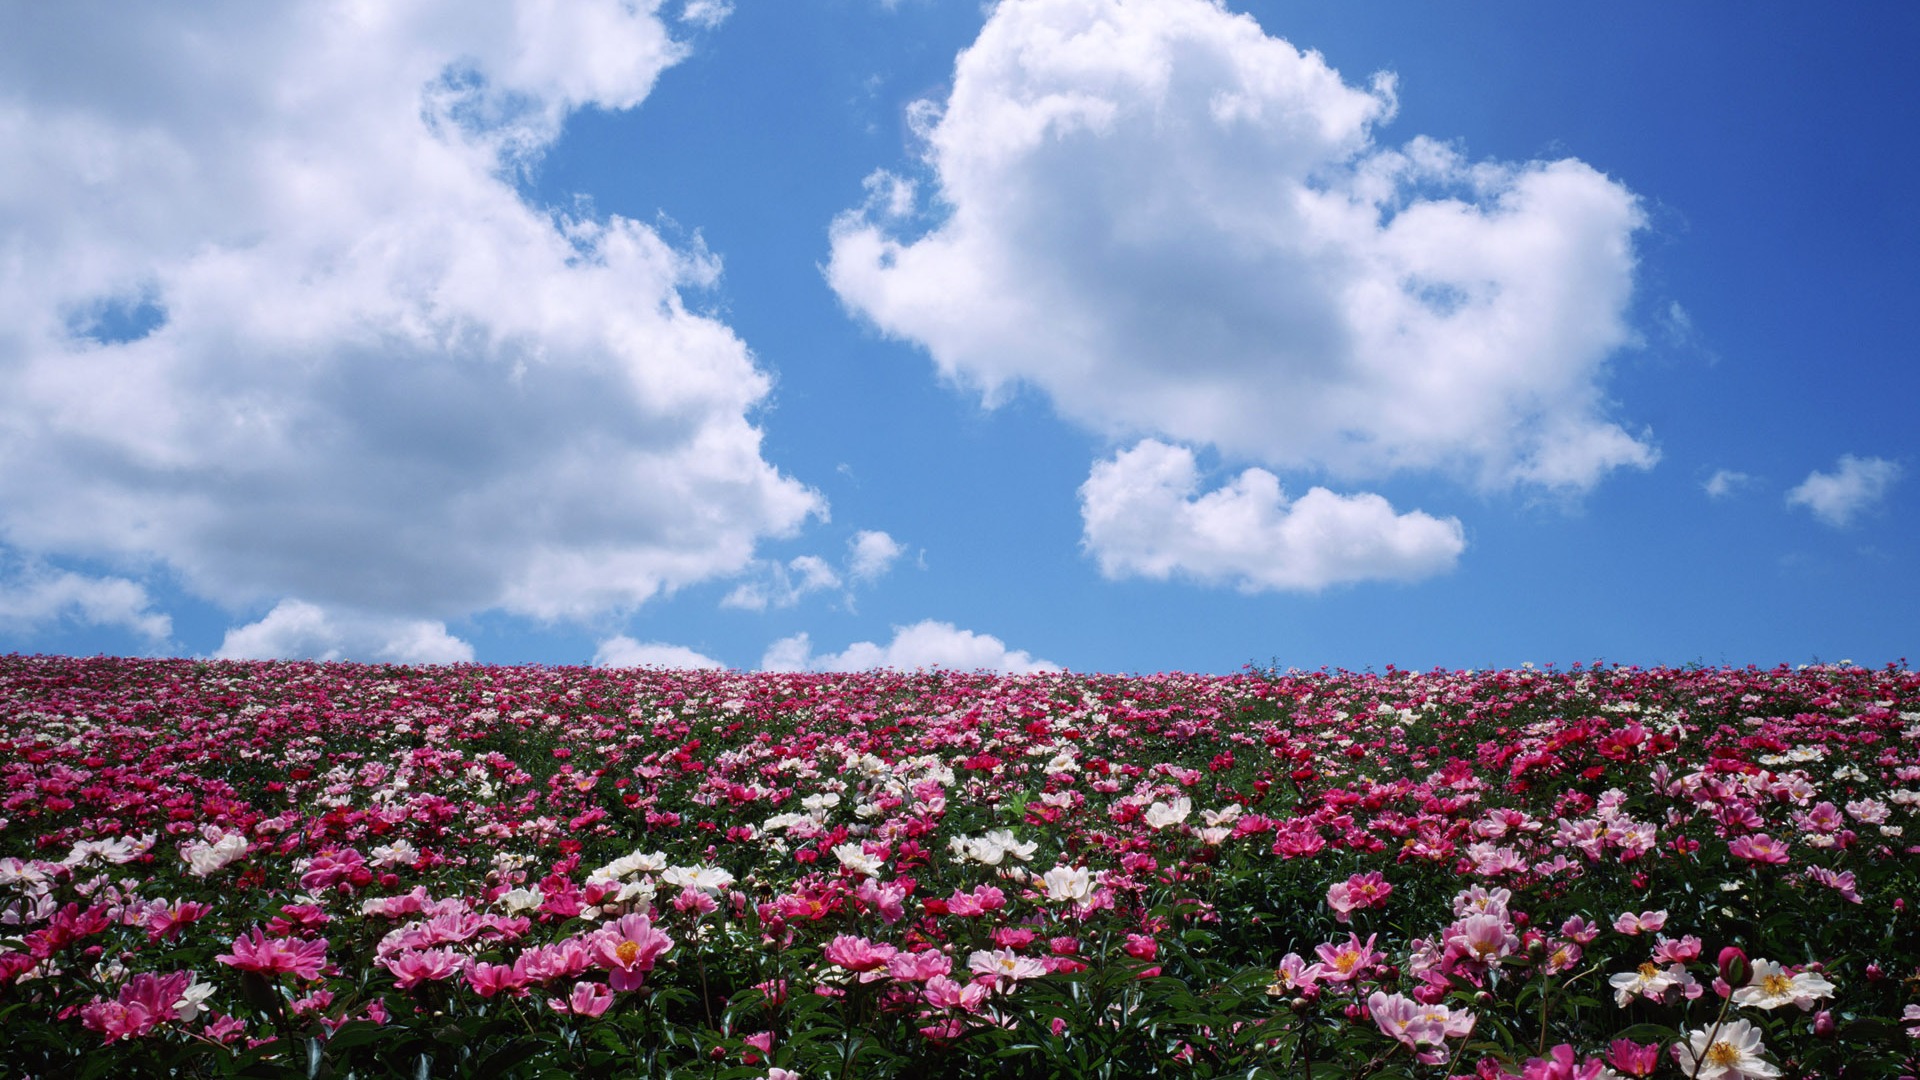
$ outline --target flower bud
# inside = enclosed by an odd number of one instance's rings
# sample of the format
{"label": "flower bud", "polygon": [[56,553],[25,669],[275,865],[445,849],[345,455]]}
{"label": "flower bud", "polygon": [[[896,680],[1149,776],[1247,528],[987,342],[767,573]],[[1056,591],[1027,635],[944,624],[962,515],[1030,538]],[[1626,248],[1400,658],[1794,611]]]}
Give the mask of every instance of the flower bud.
{"label": "flower bud", "polygon": [[1815,1035],[1824,1038],[1832,1038],[1836,1033],[1836,1025],[1830,1010],[1821,1010],[1815,1014],[1813,1021],[1813,1030]]}
{"label": "flower bud", "polygon": [[1722,949],[1718,955],[1718,970],[1720,977],[1732,986],[1741,986],[1750,981],[1752,968],[1749,959],[1742,949],[1732,946]]}

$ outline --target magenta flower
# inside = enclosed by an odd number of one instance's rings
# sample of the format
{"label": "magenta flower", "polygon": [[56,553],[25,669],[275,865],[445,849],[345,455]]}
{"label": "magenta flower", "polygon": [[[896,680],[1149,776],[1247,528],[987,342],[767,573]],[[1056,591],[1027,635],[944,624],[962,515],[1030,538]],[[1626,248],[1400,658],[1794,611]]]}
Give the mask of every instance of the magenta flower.
{"label": "magenta flower", "polygon": [[216,955],[216,960],[244,971],[252,971],[267,975],[290,973],[301,979],[315,979],[319,977],[326,962],[327,939],[322,938],[305,941],[287,938],[269,938],[258,928],[233,940],[231,953]]}

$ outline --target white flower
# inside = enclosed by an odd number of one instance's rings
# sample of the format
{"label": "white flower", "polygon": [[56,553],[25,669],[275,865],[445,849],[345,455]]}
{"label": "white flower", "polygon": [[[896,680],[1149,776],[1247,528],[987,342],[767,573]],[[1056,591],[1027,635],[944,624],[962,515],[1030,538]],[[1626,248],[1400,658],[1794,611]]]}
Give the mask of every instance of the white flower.
{"label": "white flower", "polygon": [[210,826],[207,831],[212,842],[192,841],[181,847],[181,855],[193,876],[208,877],[242,857],[249,847],[244,834],[236,832],[226,833]]}
{"label": "white flower", "polygon": [[1637,995],[1657,1000],[1674,982],[1673,976],[1652,963],[1642,963],[1635,971],[1613,975],[1608,982],[1614,987],[1616,1004],[1624,1009]]}
{"label": "white flower", "polygon": [[661,874],[662,881],[677,887],[699,889],[714,895],[732,885],[735,879],[729,871],[715,867],[670,867]]}
{"label": "white flower", "polygon": [[1734,1004],[1770,1010],[1785,1004],[1792,1004],[1804,1011],[1810,1009],[1815,1000],[1832,996],[1834,986],[1819,973],[1805,971],[1788,976],[1779,963],[1757,958],[1752,963],[1752,977],[1749,984],[1734,991],[1732,997]]}
{"label": "white flower", "polygon": [[1157,831],[1185,821],[1191,812],[1191,802],[1187,797],[1181,796],[1168,803],[1156,801],[1149,806],[1142,817],[1147,825]]}
{"label": "white flower", "polygon": [[834,847],[832,851],[842,866],[869,877],[878,877],[884,872],[884,863],[865,852],[861,844],[849,842]]}
{"label": "white flower", "polygon": [[181,997],[174,1007],[177,1019],[183,1023],[190,1023],[209,1011],[205,1003],[215,990],[213,983],[194,982],[182,992]]}
{"label": "white flower", "polygon": [[1094,886],[1091,871],[1085,867],[1071,867],[1057,866],[1044,874],[1041,878],[1048,900],[1081,902],[1092,896]]}
{"label": "white flower", "polygon": [[373,850],[373,865],[377,867],[388,867],[411,866],[418,860],[419,854],[416,848],[405,839],[401,839],[390,845],[376,846]]}
{"label": "white flower", "polygon": [[1758,1056],[1763,1049],[1760,1034],[1748,1021],[1741,1018],[1713,1028],[1702,1028],[1690,1033],[1687,1042],[1677,1047],[1679,1062],[1686,1075],[1701,1080],[1747,1080],[1751,1078],[1773,1078],[1781,1075],[1778,1069]]}
{"label": "white flower", "polygon": [[519,912],[538,909],[545,899],[543,892],[536,888],[516,888],[502,895],[499,900],[507,914],[511,915]]}

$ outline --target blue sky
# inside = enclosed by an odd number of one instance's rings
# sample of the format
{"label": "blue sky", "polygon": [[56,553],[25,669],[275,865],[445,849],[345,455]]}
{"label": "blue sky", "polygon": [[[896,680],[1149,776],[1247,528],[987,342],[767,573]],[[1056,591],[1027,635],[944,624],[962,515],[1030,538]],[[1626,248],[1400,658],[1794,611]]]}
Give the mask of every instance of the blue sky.
{"label": "blue sky", "polygon": [[1920,272],[1920,205],[1911,200],[1920,104],[1910,67],[1920,14],[1893,6],[1460,5],[1096,0],[341,4],[6,7],[0,21],[0,501],[0,649],[29,652],[806,668],[906,667],[1232,672],[1246,663],[1338,667],[1891,661],[1913,654],[1920,599],[1914,293]]}

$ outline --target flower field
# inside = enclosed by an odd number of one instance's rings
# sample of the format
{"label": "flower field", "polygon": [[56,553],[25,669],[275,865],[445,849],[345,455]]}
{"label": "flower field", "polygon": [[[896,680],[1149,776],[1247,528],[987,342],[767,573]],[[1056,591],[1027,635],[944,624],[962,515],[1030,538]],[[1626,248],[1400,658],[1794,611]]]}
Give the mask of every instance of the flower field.
{"label": "flower field", "polygon": [[33,1077],[228,1076],[1141,1077],[1729,1078],[1914,1076],[1920,1067],[1920,676],[1902,667],[1261,673],[1229,677],[915,674],[789,675],[483,666],[426,667],[3,657],[0,672],[0,1075]]}

